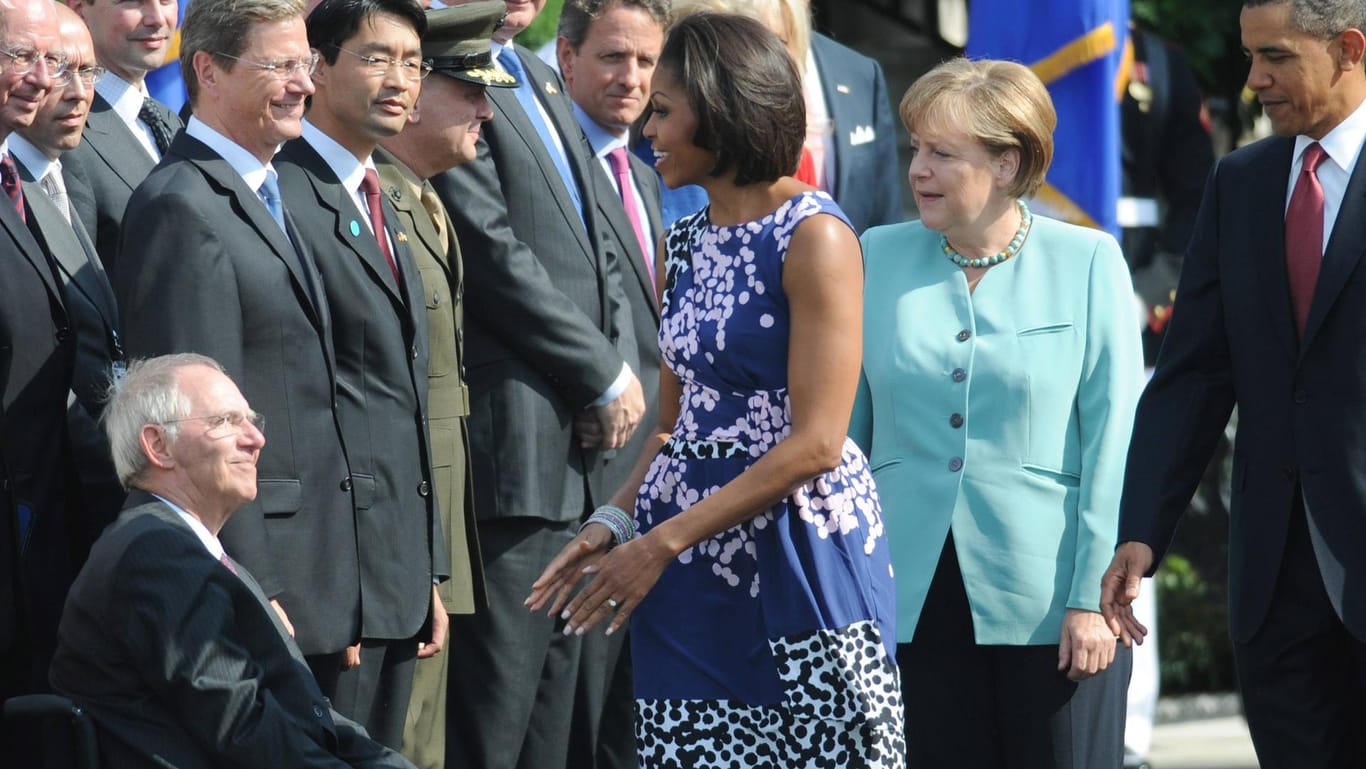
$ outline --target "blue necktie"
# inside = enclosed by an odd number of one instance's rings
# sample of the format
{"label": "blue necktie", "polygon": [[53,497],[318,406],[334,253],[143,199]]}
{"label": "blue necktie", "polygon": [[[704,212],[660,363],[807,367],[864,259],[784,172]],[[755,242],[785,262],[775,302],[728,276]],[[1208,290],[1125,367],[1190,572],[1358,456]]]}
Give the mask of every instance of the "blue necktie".
{"label": "blue necktie", "polygon": [[280,189],[278,183],[278,174],[272,169],[267,169],[265,179],[257,189],[257,193],[282,231],[287,233],[283,212]]}
{"label": "blue necktie", "polygon": [[582,202],[577,184],[568,164],[567,157],[550,133],[551,129],[544,120],[533,90],[534,86],[526,75],[515,49],[510,45],[503,49],[499,57],[499,62],[507,72],[515,77],[519,83],[514,92],[528,119],[535,128],[547,152],[550,156],[583,223]]}

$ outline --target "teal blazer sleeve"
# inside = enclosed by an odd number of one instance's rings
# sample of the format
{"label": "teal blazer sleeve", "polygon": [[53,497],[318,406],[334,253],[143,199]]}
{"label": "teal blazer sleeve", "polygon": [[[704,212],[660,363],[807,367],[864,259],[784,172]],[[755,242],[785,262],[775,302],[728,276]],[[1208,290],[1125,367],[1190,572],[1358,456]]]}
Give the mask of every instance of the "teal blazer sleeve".
{"label": "teal blazer sleeve", "polygon": [[899,642],[911,640],[947,533],[952,530],[979,644],[1045,644],[1059,641],[1062,616],[1068,608],[1098,610],[1099,582],[1115,546],[1119,494],[1134,408],[1143,382],[1139,324],[1128,271],[1117,243],[1109,235],[1037,216],[1027,242],[1016,258],[992,268],[970,293],[963,272],[942,256],[938,235],[916,222],[873,228],[862,237],[867,262],[863,369],[849,434],[867,452],[884,510],[897,581]]}

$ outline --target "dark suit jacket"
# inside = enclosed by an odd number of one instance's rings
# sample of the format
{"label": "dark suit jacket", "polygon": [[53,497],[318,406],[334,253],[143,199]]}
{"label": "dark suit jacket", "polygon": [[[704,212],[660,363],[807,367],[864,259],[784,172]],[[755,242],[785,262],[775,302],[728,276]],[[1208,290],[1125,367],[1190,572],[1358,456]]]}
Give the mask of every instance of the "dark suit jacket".
{"label": "dark suit jacket", "polygon": [[446,611],[451,614],[471,614],[486,602],[473,503],[468,426],[469,398],[463,360],[463,266],[460,249],[444,207],[437,211],[445,237],[437,229],[434,218],[421,201],[424,190],[435,199],[435,191],[384,149],[375,150],[374,161],[389,200],[398,216],[397,226],[409,234],[408,244],[421,275],[429,343],[427,379],[429,390],[427,412],[437,504],[441,515],[443,540],[447,545],[450,578],[438,588]]}
{"label": "dark suit jacket", "polygon": [[896,126],[882,70],[877,62],[816,32],[811,39],[811,47],[820,75],[828,113],[834,121],[835,177],[831,193],[859,234],[871,226],[901,222],[904,218],[901,194],[902,173],[896,150]]}
{"label": "dark suit jacket", "polygon": [[[80,217],[88,232],[94,234],[97,251],[106,268],[111,268],[119,246],[122,220],[131,195],[156,163],[105,99],[97,93],[93,99],[79,145],[63,156],[64,173],[80,180],[68,189],[73,211]],[[173,132],[182,129],[181,120],[164,105],[160,105]]]}
{"label": "dark suit jacket", "polygon": [[118,312],[113,290],[91,240],[74,212],[70,225],[21,161],[17,161],[28,207],[27,224],[55,267],[62,284],[68,313],[76,332],[76,351],[72,385],[67,398],[67,428],[71,442],[73,462],[80,481],[79,512],[71,521],[79,546],[78,555],[85,552],[103,529],[116,518],[126,495],[117,477],[107,439],[100,421],[114,362],[124,360],[118,332]]}
{"label": "dark suit jacket", "polygon": [[431,613],[432,576],[447,577],[446,556],[432,488],[431,460],[426,427],[428,340],[421,279],[395,212],[386,204],[385,216],[402,282],[400,286],[349,194],[323,159],[303,138],[286,143],[276,157],[283,200],[315,260],[331,312],[331,333],[337,361],[338,408],[356,490],[362,605],[362,637],[369,639],[401,639],[414,637]]}
{"label": "dark suit jacket", "polygon": [[176,511],[144,491],[131,494],[128,508],[97,544],[75,585],[62,619],[60,647],[51,668],[51,684],[90,713],[99,731],[102,765],[124,769],[212,769],[220,767],[412,767],[406,760],[368,737],[363,728],[330,709],[296,645],[288,636],[262,590],[244,566],[236,566],[237,575],[216,560]]}
{"label": "dark suit jacket", "polygon": [[[55,644],[56,624],[71,576],[67,484],[72,472],[65,428],[67,397],[71,384],[76,342],[54,269],[7,199],[0,206],[0,697],[16,693],[10,686],[39,683],[33,676]],[[26,640],[30,648],[22,651],[19,644]]]}
{"label": "dark suit jacket", "polygon": [[[618,262],[636,344],[633,367],[641,382],[647,408],[639,427],[629,442],[604,464],[602,488],[608,496],[614,493],[630,476],[646,437],[653,433],[658,420],[658,396],[661,355],[658,338],[660,320],[658,299],[634,231],[615,186],[600,162],[595,159],[592,164],[598,208],[605,223],[604,234],[614,252],[622,255]],[[646,235],[657,243],[663,234],[659,178],[654,170],[632,154],[628,153],[633,176],[647,212]]]}
{"label": "dark suit jacket", "polygon": [[599,453],[581,451],[572,426],[573,416],[610,388],[634,344],[615,254],[600,244],[601,228],[591,186],[583,183],[591,156],[556,74],[525,49],[517,47],[526,72],[562,139],[583,200],[586,232],[547,151],[511,89],[490,89],[488,96],[496,117],[484,125],[476,158],[430,180],[446,206],[466,258],[466,352],[471,401],[470,425],[477,515],[482,519],[522,516],[562,521],[579,519],[591,505],[601,479]]}
{"label": "dark suit jacket", "polygon": [[1348,629],[1358,638],[1366,638],[1366,532],[1361,523],[1366,510],[1366,435],[1361,428],[1361,415],[1366,412],[1366,268],[1361,257],[1366,245],[1366,163],[1359,162],[1349,181],[1322,265],[1303,339],[1295,338],[1284,255],[1284,213],[1293,139],[1270,138],[1233,152],[1219,161],[1206,189],[1194,234],[1184,262],[1172,319],[1152,380],[1140,401],[1125,479],[1119,540],[1147,542],[1160,559],[1236,402],[1240,411],[1233,469],[1230,532],[1231,637],[1247,642],[1263,623],[1279,571],[1294,494],[1302,488],[1310,534],[1328,596]]}
{"label": "dark suit jacket", "polygon": [[256,411],[265,414],[267,441],[259,459],[257,500],[239,509],[221,533],[228,551],[252,570],[268,594],[282,603],[296,629],[299,645],[309,654],[336,652],[359,639],[361,598],[352,485],[335,407],[337,397],[326,300],[307,251],[297,251],[238,173],[205,144],[181,132],[163,160],[130,199],[126,218],[126,257],[111,271],[129,355],[139,357],[192,350],[219,360]]}

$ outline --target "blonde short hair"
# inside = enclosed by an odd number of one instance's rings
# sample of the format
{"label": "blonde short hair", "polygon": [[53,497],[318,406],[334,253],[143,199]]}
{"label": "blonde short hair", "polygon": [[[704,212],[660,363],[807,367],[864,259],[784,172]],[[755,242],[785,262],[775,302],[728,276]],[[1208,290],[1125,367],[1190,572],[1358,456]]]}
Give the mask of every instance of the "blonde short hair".
{"label": "blonde short hair", "polygon": [[1030,69],[1018,63],[998,60],[974,60],[955,58],[941,63],[914,83],[901,99],[899,111],[907,130],[913,133],[922,128],[956,128],[975,138],[996,156],[1014,148],[1020,153],[1019,167],[1007,193],[1018,199],[1034,195],[1042,185],[1053,156],[1053,133],[1058,119],[1046,87]]}

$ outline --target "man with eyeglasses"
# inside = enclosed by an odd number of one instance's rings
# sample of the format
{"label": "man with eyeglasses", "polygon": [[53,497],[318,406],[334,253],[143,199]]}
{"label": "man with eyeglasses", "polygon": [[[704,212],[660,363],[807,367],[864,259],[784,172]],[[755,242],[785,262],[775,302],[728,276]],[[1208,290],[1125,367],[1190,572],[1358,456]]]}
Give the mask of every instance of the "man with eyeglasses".
{"label": "man with eyeglasses", "polygon": [[[19,176],[6,142],[13,130],[34,121],[39,104],[66,67],[57,49],[57,18],[51,0],[8,0],[0,3],[0,698],[48,689],[45,671],[54,646],[57,622],[71,577],[68,485],[74,478],[65,426],[76,342],[60,285],[52,265],[24,223],[28,213]],[[26,737],[10,726],[0,726],[0,755],[20,766],[30,761]]]}
{"label": "man with eyeglasses", "polygon": [[95,86],[95,94],[81,144],[66,159],[67,177],[79,177],[71,202],[89,232],[94,235],[98,254],[108,269],[117,255],[122,219],[131,193],[168,150],[172,137],[183,127],[180,119],[165,105],[151,97],[144,81],[147,73],[162,66],[173,43],[178,15],[177,0],[67,0],[68,5],[84,20],[90,30],[98,63],[108,71]]}
{"label": "man with eyeglasses", "polygon": [[436,588],[450,573],[434,491],[427,419],[429,342],[421,277],[395,211],[382,194],[371,154],[380,139],[400,133],[413,111],[423,78],[430,70],[420,51],[427,20],[415,0],[324,0],[307,15],[308,42],[323,58],[313,79],[315,88],[300,138],[286,143],[276,158],[284,201],[298,226],[298,238],[313,253],[331,315],[331,338],[336,354],[339,414],[353,475],[374,479],[370,495],[357,501],[361,594],[360,631],[346,653],[309,658],[315,675],[337,710],[361,722],[378,741],[400,749],[416,659],[438,654],[445,642],[448,618]]}
{"label": "man with eyeglasses", "polygon": [[309,76],[317,62],[307,41],[302,0],[196,0],[188,6],[181,37],[181,66],[194,113],[163,159],[129,200],[121,259],[111,271],[128,353],[138,357],[193,350],[217,358],[269,423],[273,438],[260,455],[257,499],[239,509],[221,533],[226,550],[256,576],[276,609],[291,622],[304,655],[336,655],[360,637],[362,612],[359,542],[366,535],[356,524],[374,494],[374,478],[350,471],[337,411],[338,394],[327,301],[308,244],[293,225],[290,211],[281,204],[277,174],[271,160],[280,144],[300,134],[305,98],[315,92]]}
{"label": "man with eyeglasses", "polygon": [[58,4],[60,52],[68,64],[40,105],[32,125],[18,127],[9,140],[10,151],[16,162],[28,208],[27,225],[53,264],[64,289],[67,310],[76,334],[75,370],[67,405],[67,424],[76,476],[71,482],[78,490],[72,506],[81,513],[72,520],[76,568],[101,530],[117,516],[125,496],[116,476],[100,422],[107,385],[125,366],[113,291],[91,238],[78,218],[72,215],[61,155],[78,145],[97,81],[104,70],[96,62],[91,39],[84,22],[66,6]]}
{"label": "man with eyeglasses", "polygon": [[120,478],[131,490],[125,511],[99,540],[74,586],[61,623],[59,647],[51,671],[53,686],[90,714],[98,733],[103,766],[196,769],[251,767],[412,769],[404,758],[368,737],[363,728],[332,710],[305,666],[300,651],[249,570],[227,554],[217,535],[237,510],[258,495],[257,465],[265,443],[261,419],[218,363],[198,354],[177,354],[136,362],[111,395],[105,424]]}

